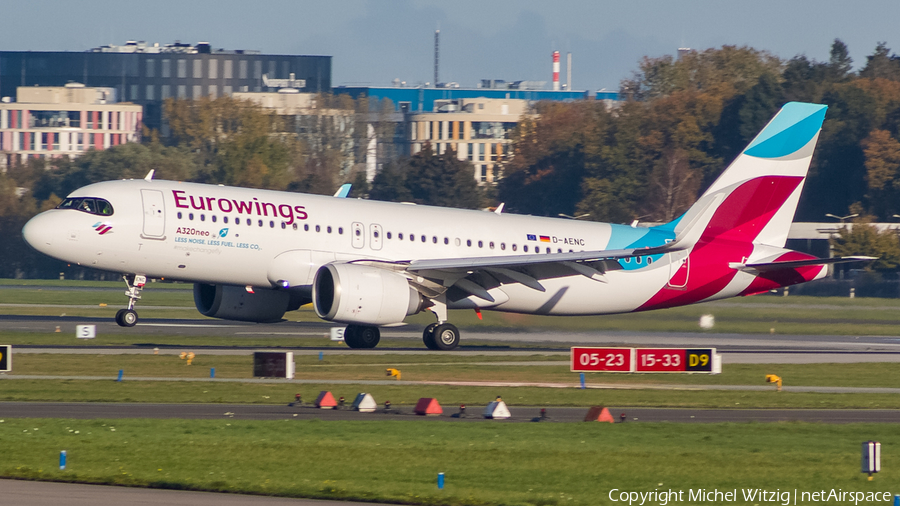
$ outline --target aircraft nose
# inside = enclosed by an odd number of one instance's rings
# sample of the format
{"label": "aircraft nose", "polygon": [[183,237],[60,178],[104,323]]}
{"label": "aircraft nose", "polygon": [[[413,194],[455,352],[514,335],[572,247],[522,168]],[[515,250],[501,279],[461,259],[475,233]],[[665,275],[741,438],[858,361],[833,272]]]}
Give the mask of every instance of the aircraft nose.
{"label": "aircraft nose", "polygon": [[34,217],[28,221],[22,229],[22,233],[25,240],[30,246],[41,252],[46,253],[48,248],[52,245],[55,229],[46,211]]}

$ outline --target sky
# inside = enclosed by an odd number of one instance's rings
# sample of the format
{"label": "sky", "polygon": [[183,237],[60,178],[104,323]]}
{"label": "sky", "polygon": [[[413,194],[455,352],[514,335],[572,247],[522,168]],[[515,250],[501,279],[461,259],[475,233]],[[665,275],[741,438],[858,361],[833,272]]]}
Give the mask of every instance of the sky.
{"label": "sky", "polygon": [[107,44],[123,44],[127,40],[167,43],[209,41],[214,48],[259,50],[267,54],[311,54],[332,56],[333,85],[388,86],[395,77],[412,85],[433,81],[434,30],[440,29],[440,81],[473,88],[483,79],[551,81],[551,51],[562,52],[561,82],[566,83],[565,53],[572,52],[572,90],[617,89],[620,81],[632,75],[642,57],[674,55],[678,46],[701,50],[726,45],[750,46],[788,59],[799,54],[824,62],[835,37],[847,43],[857,71],[880,41],[900,53],[900,0],[760,0],[737,2],[722,0],[636,0],[612,2],[601,0],[339,0],[324,1],[282,0],[251,2],[244,0],[156,0],[152,2],[123,2],[119,0],[0,0],[3,21],[0,33],[0,51],[81,51]]}

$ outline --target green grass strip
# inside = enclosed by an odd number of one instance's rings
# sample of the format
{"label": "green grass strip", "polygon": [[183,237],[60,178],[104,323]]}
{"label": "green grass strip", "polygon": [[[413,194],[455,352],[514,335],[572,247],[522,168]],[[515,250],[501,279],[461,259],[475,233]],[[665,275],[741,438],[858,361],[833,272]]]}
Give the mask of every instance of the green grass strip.
{"label": "green grass strip", "polygon": [[[341,422],[302,421],[243,421],[229,420],[108,420],[8,419],[0,423],[0,477],[288,496],[433,505],[623,505],[609,501],[610,490],[645,492],[670,489],[683,491],[685,505],[690,490],[737,490],[738,504],[762,504],[743,500],[742,489],[891,492],[900,484],[900,468],[889,450],[884,453],[883,471],[870,483],[859,471],[861,441],[880,440],[884,449],[900,447],[900,436],[894,426],[871,424],[831,425],[803,423],[749,424],[605,424],[457,423],[410,421]],[[60,449],[68,452],[68,469],[60,471],[57,465]],[[445,472],[446,489],[437,490],[436,475]]]}

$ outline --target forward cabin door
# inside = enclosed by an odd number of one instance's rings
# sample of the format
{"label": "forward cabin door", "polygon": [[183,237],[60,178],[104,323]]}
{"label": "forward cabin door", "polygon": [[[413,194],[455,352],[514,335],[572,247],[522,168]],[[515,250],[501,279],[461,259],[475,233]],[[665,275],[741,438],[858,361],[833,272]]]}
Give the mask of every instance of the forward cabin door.
{"label": "forward cabin door", "polygon": [[165,240],[165,214],[164,199],[162,191],[142,189],[141,193],[143,209],[143,221],[142,238]]}

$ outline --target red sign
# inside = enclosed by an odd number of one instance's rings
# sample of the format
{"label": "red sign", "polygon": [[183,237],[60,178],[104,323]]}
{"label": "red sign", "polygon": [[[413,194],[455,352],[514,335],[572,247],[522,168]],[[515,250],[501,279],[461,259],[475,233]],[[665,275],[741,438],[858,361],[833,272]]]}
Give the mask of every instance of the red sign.
{"label": "red sign", "polygon": [[686,369],[686,349],[636,349],[636,372],[684,372]]}
{"label": "red sign", "polygon": [[634,356],[632,348],[604,348],[582,347],[571,347],[571,371],[576,372],[629,372],[633,371],[632,365]]}

